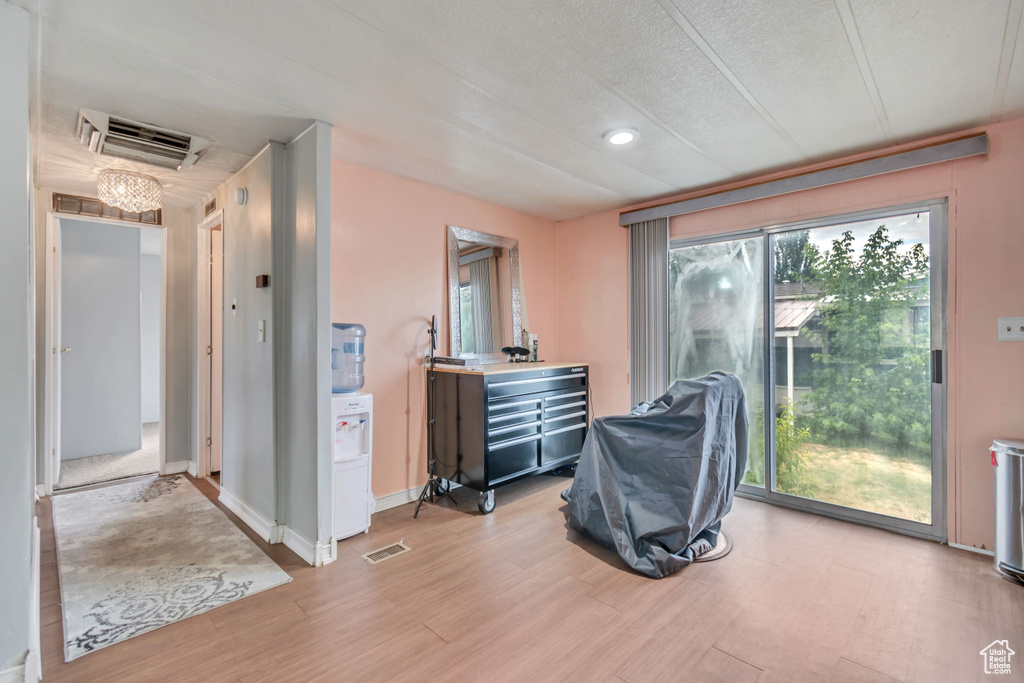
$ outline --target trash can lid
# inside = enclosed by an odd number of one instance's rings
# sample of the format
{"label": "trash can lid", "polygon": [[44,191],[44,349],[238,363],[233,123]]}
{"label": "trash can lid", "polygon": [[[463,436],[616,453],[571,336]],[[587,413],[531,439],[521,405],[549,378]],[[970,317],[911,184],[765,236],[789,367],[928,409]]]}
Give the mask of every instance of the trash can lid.
{"label": "trash can lid", "polygon": [[1009,439],[1001,438],[994,440],[990,450],[994,451],[1024,457],[1024,440],[1016,439]]}

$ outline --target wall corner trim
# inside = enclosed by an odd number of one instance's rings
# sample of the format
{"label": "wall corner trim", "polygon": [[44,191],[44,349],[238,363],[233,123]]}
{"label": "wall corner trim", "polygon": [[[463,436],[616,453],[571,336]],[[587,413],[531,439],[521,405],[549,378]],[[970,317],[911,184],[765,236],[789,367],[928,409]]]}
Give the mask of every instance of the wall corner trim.
{"label": "wall corner trim", "polygon": [[272,523],[265,519],[250,507],[236,497],[222,486],[218,500],[264,540],[272,544],[281,542],[281,526]]}
{"label": "wall corner trim", "polygon": [[312,542],[288,526],[283,526],[283,544],[301,557],[304,561],[313,566],[317,566],[317,550]]}
{"label": "wall corner trim", "polygon": [[0,683],[24,683],[38,679],[26,678],[26,664],[20,664],[1,670],[0,671]]}
{"label": "wall corner trim", "polygon": [[168,462],[164,464],[163,470],[163,474],[167,475],[183,473],[189,470],[190,465],[190,461],[178,461],[174,462]]}
{"label": "wall corner trim", "polygon": [[952,542],[946,543],[949,547],[988,556],[994,556],[994,551],[989,550]]}
{"label": "wall corner trim", "polygon": [[283,531],[283,544],[312,566],[317,567],[334,561],[337,555],[336,543],[333,539],[328,543],[318,542],[314,543],[286,525],[281,527]]}
{"label": "wall corner trim", "polygon": [[29,627],[30,631],[29,648],[24,663],[23,680],[27,683],[42,680],[41,641],[41,536],[38,524],[38,516],[33,516],[32,521],[32,546],[31,550],[32,564],[30,577],[31,591],[31,596],[29,608]]}
{"label": "wall corner trim", "polygon": [[326,548],[325,552],[329,550],[329,556],[325,554],[325,555],[322,559],[322,564],[325,565],[335,561],[338,557],[337,542],[336,538],[332,538],[327,546],[323,544],[318,544],[318,548]]}

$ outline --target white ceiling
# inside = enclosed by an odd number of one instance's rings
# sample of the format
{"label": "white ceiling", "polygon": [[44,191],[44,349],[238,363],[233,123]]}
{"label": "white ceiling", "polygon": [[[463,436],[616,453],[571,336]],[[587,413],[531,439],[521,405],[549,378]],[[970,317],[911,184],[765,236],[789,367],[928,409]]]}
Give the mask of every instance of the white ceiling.
{"label": "white ceiling", "polygon": [[[38,176],[39,184],[93,194],[97,170],[117,163],[90,153],[73,137],[78,108],[83,106],[213,139],[217,145],[191,170],[180,174],[136,165],[163,180],[167,205],[191,206],[205,198],[269,139],[288,141],[316,118],[334,123],[334,157],[552,219],[563,219],[799,164],[1024,115],[1024,47],[1019,30],[1023,0],[716,0],[503,0],[242,0],[211,2],[200,0],[41,0],[41,59]],[[604,144],[601,134],[620,125],[638,129],[639,141],[621,149]]]}

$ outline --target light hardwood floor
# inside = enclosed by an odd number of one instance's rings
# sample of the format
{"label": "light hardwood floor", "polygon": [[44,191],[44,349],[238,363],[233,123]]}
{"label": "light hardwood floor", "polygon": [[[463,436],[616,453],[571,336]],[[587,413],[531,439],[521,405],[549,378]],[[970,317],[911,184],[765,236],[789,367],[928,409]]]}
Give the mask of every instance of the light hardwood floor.
{"label": "light hardwood floor", "polygon": [[[717,562],[695,565],[665,579],[653,580],[629,571],[616,555],[567,529],[559,494],[569,480],[542,475],[499,490],[496,512],[480,516],[471,490],[454,491],[462,506],[426,506],[416,521],[410,504],[375,514],[370,532],[339,543],[339,560],[320,569],[310,568],[284,546],[258,543],[295,581],[88,655],[67,665],[62,660],[59,594],[49,499],[39,502],[43,542],[43,661],[45,681],[564,681],[787,681],[987,681],[979,651],[994,640],[1006,639],[1017,652],[1010,680],[1024,680],[1024,589],[999,578],[991,569],[991,558],[856,525],[739,499],[723,525],[734,541],[733,553]],[[402,539],[413,550],[371,567],[359,555]],[[197,487],[214,500],[217,490],[200,480]]]}

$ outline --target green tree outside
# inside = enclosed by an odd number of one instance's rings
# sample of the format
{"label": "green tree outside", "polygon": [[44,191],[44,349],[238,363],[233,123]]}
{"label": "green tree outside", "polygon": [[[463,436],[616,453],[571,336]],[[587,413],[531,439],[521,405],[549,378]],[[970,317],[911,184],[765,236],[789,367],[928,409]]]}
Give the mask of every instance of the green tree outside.
{"label": "green tree outside", "polygon": [[823,255],[805,245],[810,271],[820,290],[820,328],[816,333],[822,351],[813,355],[813,388],[806,398],[810,431],[815,441],[832,445],[881,447],[892,454],[926,456],[931,450],[928,325],[917,326],[914,314],[915,303],[929,297],[928,257],[921,243],[904,250],[902,240],[891,238],[883,224],[872,233],[860,254],[855,253],[853,232],[845,231]]}

